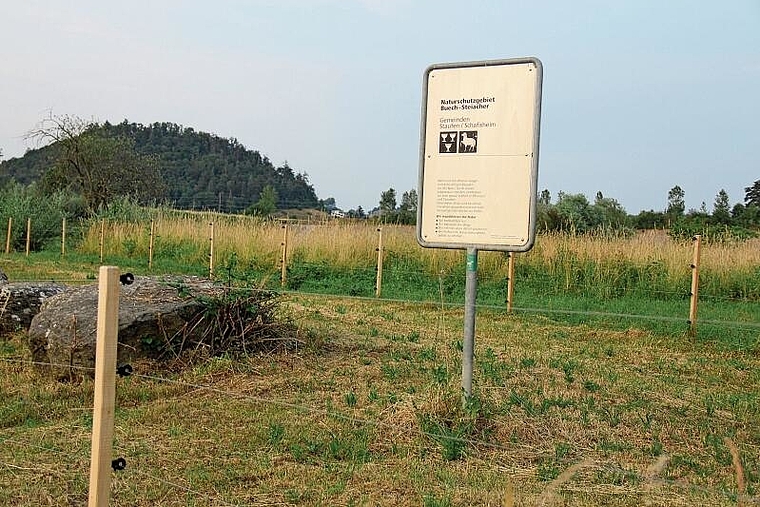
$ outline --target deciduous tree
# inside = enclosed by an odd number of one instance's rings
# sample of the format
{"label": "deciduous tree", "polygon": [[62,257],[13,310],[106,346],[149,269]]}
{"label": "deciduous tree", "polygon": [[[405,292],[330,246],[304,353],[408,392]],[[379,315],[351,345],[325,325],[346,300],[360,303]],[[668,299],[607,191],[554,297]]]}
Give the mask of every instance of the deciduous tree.
{"label": "deciduous tree", "polygon": [[265,217],[270,215],[277,210],[277,204],[278,196],[276,191],[272,185],[266,185],[262,190],[259,198],[257,202],[246,210],[247,215],[248,214]]}
{"label": "deciduous tree", "polygon": [[396,197],[396,192],[394,188],[389,188],[389,189],[381,193],[379,204],[382,215],[391,214],[395,212],[397,204]]}
{"label": "deciduous tree", "polygon": [[134,140],[124,137],[108,137],[99,132],[96,123],[83,120],[75,116],[57,116],[50,114],[25,136],[41,145],[54,144],[58,149],[58,155],[54,165],[44,175],[43,186],[49,190],[72,189],[81,193],[91,213],[106,206],[117,196],[131,196],[143,201],[163,196],[164,186],[155,158],[139,155],[134,148]]}
{"label": "deciduous tree", "polygon": [[398,222],[404,224],[415,224],[416,220],[418,201],[417,193],[415,189],[412,189],[403,193],[398,213]]}

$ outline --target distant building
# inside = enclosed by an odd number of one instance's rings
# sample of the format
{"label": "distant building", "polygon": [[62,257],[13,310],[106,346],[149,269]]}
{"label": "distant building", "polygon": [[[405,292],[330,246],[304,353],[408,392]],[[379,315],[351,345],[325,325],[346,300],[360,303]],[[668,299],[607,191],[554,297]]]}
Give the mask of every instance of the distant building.
{"label": "distant building", "polygon": [[330,216],[333,218],[345,218],[346,215],[345,212],[337,208],[330,211]]}

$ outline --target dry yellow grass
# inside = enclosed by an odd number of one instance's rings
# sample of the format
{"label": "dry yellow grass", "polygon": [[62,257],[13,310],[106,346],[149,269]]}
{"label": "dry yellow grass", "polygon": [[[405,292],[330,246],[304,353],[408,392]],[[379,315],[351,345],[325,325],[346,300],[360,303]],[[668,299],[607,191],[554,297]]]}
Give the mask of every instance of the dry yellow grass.
{"label": "dry yellow grass", "polygon": [[[674,241],[663,231],[652,231],[625,237],[602,237],[555,234],[540,234],[532,251],[518,255],[517,263],[535,267],[553,276],[566,277],[568,286],[573,283],[574,271],[589,265],[594,265],[593,275],[601,282],[627,277],[630,270],[659,274],[660,282],[668,287],[676,285],[689,276],[693,250],[692,243]],[[306,263],[323,263],[342,268],[370,267],[376,265],[379,234],[377,229],[381,226],[385,254],[396,259],[407,259],[431,276],[461,269],[464,261],[460,250],[422,249],[416,243],[414,228],[409,226],[377,225],[364,221],[336,221],[323,223],[290,223],[288,230],[288,259]],[[165,259],[202,266],[207,265],[210,245],[210,223],[214,222],[215,254],[218,264],[234,255],[242,265],[278,266],[284,239],[282,222],[263,221],[252,217],[197,213],[180,215],[160,214],[155,217],[155,244],[154,259]],[[760,238],[742,242],[703,244],[701,270],[718,285],[745,278],[756,279],[760,267]],[[105,255],[147,259],[150,223],[106,223]],[[506,255],[495,252],[481,252],[479,270],[483,278],[504,278],[507,274]],[[97,222],[85,232],[81,251],[93,255],[99,252],[100,226]]]}

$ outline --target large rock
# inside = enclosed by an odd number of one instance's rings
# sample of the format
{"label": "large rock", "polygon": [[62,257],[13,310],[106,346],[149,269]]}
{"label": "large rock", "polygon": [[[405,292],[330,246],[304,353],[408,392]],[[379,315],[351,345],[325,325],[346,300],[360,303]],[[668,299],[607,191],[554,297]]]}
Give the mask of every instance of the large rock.
{"label": "large rock", "polygon": [[[192,333],[187,324],[205,307],[198,296],[219,296],[224,289],[207,280],[189,277],[168,279],[137,277],[132,285],[121,285],[119,311],[119,331],[117,357],[118,362],[130,361],[137,357],[151,357],[156,355],[166,341],[179,333]],[[56,376],[62,378],[81,373],[75,367],[94,367],[96,336],[98,293],[98,285],[89,285],[76,288],[47,299],[37,315],[33,318],[28,334],[30,348],[35,362],[48,363]]]}
{"label": "large rock", "polygon": [[17,282],[11,283],[3,282],[0,275],[0,335],[28,329],[34,316],[39,312],[44,300],[68,290],[65,286],[53,283],[29,283]]}

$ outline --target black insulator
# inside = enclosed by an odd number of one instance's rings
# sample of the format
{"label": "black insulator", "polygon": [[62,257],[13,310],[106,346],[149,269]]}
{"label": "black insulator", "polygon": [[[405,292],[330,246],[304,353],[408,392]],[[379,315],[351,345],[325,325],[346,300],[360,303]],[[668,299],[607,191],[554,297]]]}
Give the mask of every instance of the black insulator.
{"label": "black insulator", "polygon": [[121,274],[119,278],[121,284],[124,285],[130,285],[134,282],[135,278],[133,274],[128,272],[127,273]]}
{"label": "black insulator", "polygon": [[126,364],[118,366],[116,371],[119,376],[121,377],[130,376],[133,372],[133,367],[129,364]]}
{"label": "black insulator", "polygon": [[126,467],[126,461],[123,457],[119,457],[119,458],[112,460],[111,465],[113,470],[116,471],[124,470]]}

